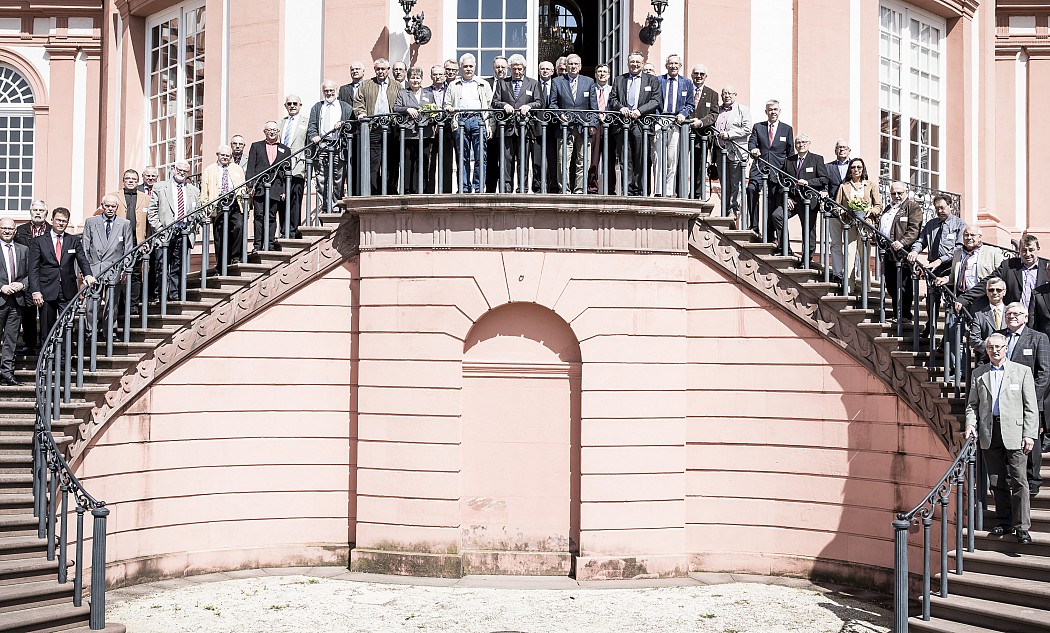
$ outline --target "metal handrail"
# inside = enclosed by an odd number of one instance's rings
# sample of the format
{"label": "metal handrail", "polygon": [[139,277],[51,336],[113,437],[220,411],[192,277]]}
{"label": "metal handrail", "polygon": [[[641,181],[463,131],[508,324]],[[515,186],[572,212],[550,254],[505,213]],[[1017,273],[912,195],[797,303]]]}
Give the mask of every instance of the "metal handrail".
{"label": "metal handrail", "polygon": [[[73,603],[77,608],[82,605],[83,574],[84,516],[89,510],[93,518],[89,624],[92,630],[105,629],[105,577],[107,504],[91,495],[71,470],[52,434],[52,423],[61,419],[62,403],[71,401],[72,373],[76,373],[78,387],[82,385],[86,345],[90,345],[91,370],[95,367],[97,340],[98,303],[105,291],[109,306],[115,300],[113,288],[148,255],[158,249],[166,249],[173,238],[182,234],[184,243],[188,234],[206,225],[215,210],[223,208],[227,211],[242,194],[262,184],[268,195],[270,186],[282,175],[291,178],[289,167],[296,159],[311,160],[339,143],[341,135],[339,128],[326,134],[318,143],[310,143],[216,199],[203,204],[180,220],[154,233],[100,273],[92,284],[85,285],[58,314],[54,325],[41,346],[35,370],[36,393],[33,465],[34,515],[38,520],[38,537],[47,540],[47,559],[52,562],[58,556],[58,582],[67,583],[69,495],[73,496],[77,518],[75,546]],[[112,353],[112,310],[108,310],[107,355]],[[201,273],[204,282],[207,271],[207,230],[202,244],[205,255]],[[72,366],[73,329],[79,329],[76,344],[77,367]],[[85,323],[90,306],[91,314],[90,340],[85,340]],[[125,341],[129,340],[130,312],[126,312],[124,325]],[[144,291],[142,317],[146,323],[146,295]],[[128,298],[131,284],[125,284]]]}
{"label": "metal handrail", "polygon": [[[922,619],[929,622],[931,593],[931,539],[932,527],[938,507],[941,525],[940,536],[940,577],[939,596],[945,599],[948,594],[949,522],[948,509],[954,491],[955,498],[955,542],[954,573],[961,576],[964,572],[964,552],[974,552],[975,531],[983,528],[983,487],[976,484],[983,479],[983,474],[978,474],[977,439],[971,435],[966,441],[951,464],[939,480],[918,504],[908,512],[898,513],[892,523],[894,530],[894,633],[908,633],[909,593],[908,534],[911,527],[921,523],[923,534]],[[964,522],[967,529],[964,542]]]}

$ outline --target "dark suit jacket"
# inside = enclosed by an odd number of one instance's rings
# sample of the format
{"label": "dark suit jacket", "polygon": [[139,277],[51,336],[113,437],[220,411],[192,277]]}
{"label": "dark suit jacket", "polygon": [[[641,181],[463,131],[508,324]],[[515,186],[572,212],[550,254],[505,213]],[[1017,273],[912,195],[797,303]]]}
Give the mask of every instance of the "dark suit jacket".
{"label": "dark suit jacket", "polygon": [[[320,130],[320,118],[321,108],[325,101],[321,101],[314,104],[311,108],[308,123],[307,138],[308,142],[318,136],[323,136],[329,130]],[[353,107],[348,103],[337,99],[335,102],[341,110],[341,116],[340,120],[344,123],[353,119],[354,115]]]}
{"label": "dark suit jacket", "polygon": [[[819,192],[827,188],[828,176],[823,157],[812,152],[808,152],[799,166],[799,154],[792,154],[784,163],[783,170],[793,177],[807,180],[808,184]],[[790,190],[792,198],[798,203],[802,200],[798,189]],[[781,188],[781,196],[785,189]],[[815,213],[816,207],[812,209]]]}
{"label": "dark suit jacket", "polygon": [[363,81],[356,85],[349,83],[340,86],[337,97],[337,100],[352,104],[357,90]]}
{"label": "dark suit jacket", "polygon": [[[893,241],[901,241],[903,248],[903,252],[907,252],[918,237],[921,230],[923,218],[923,212],[921,206],[912,199],[906,199],[897,210],[888,237]],[[890,206],[885,206],[883,213],[890,213]]]}
{"label": "dark suit jacket", "polygon": [[[830,199],[836,200],[838,190],[843,181],[840,177],[839,170],[836,161],[825,163],[825,168],[828,175],[828,191]],[[847,171],[846,178],[848,179],[849,175]]]}
{"label": "dark suit jacket", "polygon": [[[504,106],[509,104],[516,112],[522,105],[528,105],[530,109],[548,107],[543,103],[539,80],[534,78],[522,77],[517,100],[514,96],[513,85],[513,80],[509,77],[495,82],[491,106],[495,110],[503,110]],[[518,132],[518,127],[508,123],[504,123],[505,136],[515,136]],[[498,138],[498,128],[494,138]],[[534,127],[534,131],[538,131],[538,127]]]}
{"label": "dark suit jacket", "polygon": [[[1003,261],[993,275],[1002,278],[1007,285],[1005,300],[1007,304],[1021,300],[1024,285],[1022,271],[1023,265],[1019,257],[1011,257]],[[979,282],[959,299],[964,306],[968,306],[977,299],[986,295],[987,277]],[[1037,273],[1035,287],[1037,289],[1047,283],[1046,262],[1038,259],[1036,265]],[[1031,301],[1029,305],[1029,321],[1035,327],[1034,322],[1042,323],[1041,319],[1033,317],[1033,307],[1037,301]],[[1033,290],[1033,297],[1039,293]]]}
{"label": "dark suit jacket", "polygon": [[[662,96],[660,92],[660,83],[657,77],[641,73],[641,84],[639,88],[637,110],[643,115],[659,113],[662,109]],[[607,110],[618,111],[624,107],[628,107],[628,81],[629,73],[625,73],[614,78],[608,100]]]}
{"label": "dark suit jacket", "polygon": [[[1035,383],[1037,402],[1041,412],[1044,408],[1044,402],[1050,382],[1050,338],[1045,334],[1027,326],[1021,329],[1018,341],[1014,345],[1014,349],[1008,360],[1028,366],[1032,371]],[[999,332],[1008,336],[1008,328]]]}
{"label": "dark suit jacket", "polygon": [[25,306],[28,295],[28,247],[13,241],[15,270],[14,279],[9,279],[8,274],[6,256],[6,246],[0,240],[0,287],[16,282],[21,283],[26,287],[23,291],[8,295],[0,294],[0,306],[5,306],[13,304],[20,306]]}
{"label": "dark suit jacket", "polygon": [[666,102],[668,84],[670,80],[667,74],[658,76],[661,94],[661,114],[681,114],[686,118],[691,118],[694,107],[695,86],[689,78],[679,75],[677,79],[677,88],[674,92],[672,104]]}
{"label": "dark suit jacket", "polygon": [[78,266],[82,275],[91,275],[90,264],[82,246],[81,235],[63,234],[61,261],[57,260],[51,232],[49,231],[33,240],[30,246],[28,260],[28,274],[30,293],[40,292],[45,301],[57,301],[62,294],[64,300],[71,300],[79,291],[76,267]]}
{"label": "dark suit jacket", "polygon": [[[418,99],[411,90],[406,89],[399,92],[396,100],[391,111],[401,114],[406,114],[408,109],[411,108],[418,110],[424,105],[437,105],[434,100],[433,91],[429,92],[425,89],[421,89],[420,94]],[[406,139],[418,139],[419,133],[419,128],[406,129]],[[434,135],[434,127],[429,125],[423,128],[423,134],[424,138],[432,138]]]}
{"label": "dark suit jacket", "polygon": [[[266,142],[264,140],[253,142],[250,147],[248,157],[248,164],[245,175],[246,180],[253,177],[290,156],[290,149],[281,143],[277,143],[277,153],[273,163],[269,161],[266,149]],[[290,163],[286,161],[283,168],[280,168],[280,173],[274,180],[270,190],[271,201],[277,200],[285,191],[285,172],[290,169]],[[265,198],[265,188],[262,183],[257,183],[255,187],[255,198]]]}
{"label": "dark suit jacket", "polygon": [[[572,97],[570,78],[566,75],[555,79],[553,83],[554,88],[551,101],[551,108],[570,110],[598,110],[598,98],[595,81],[591,78],[579,75],[577,81],[577,92],[575,101]],[[595,114],[595,123],[587,122],[586,125],[591,126],[597,123],[597,118]]]}
{"label": "dark suit jacket", "polygon": [[[794,137],[791,125],[779,120],[772,143],[769,140],[769,120],[754,124],[748,142],[748,150],[759,149],[759,157],[767,161],[776,167],[782,168],[788,154],[794,151]],[[757,179],[758,175],[757,160],[751,167],[751,177]]]}
{"label": "dark suit jacket", "polygon": [[[32,239],[31,221],[19,225],[16,229],[14,241],[28,248],[31,245]],[[51,224],[45,220],[45,234],[51,231]]]}
{"label": "dark suit jacket", "polygon": [[705,85],[701,91],[699,100],[696,100],[695,87],[694,83],[694,98],[695,106],[692,113],[692,117],[702,122],[701,132],[705,132],[709,128],[713,126],[717,120],[720,107],[720,96],[711,88]]}
{"label": "dark suit jacket", "polygon": [[[984,349],[984,340],[991,334],[1001,330],[995,326],[991,308],[986,298],[982,298],[975,302],[969,309],[974,318],[969,327],[970,344],[978,361],[988,361]],[[1005,326],[1005,317],[1002,322]],[[1003,308],[1005,312],[1005,303]]]}
{"label": "dark suit jacket", "polygon": [[1050,283],[1037,285],[1033,292],[1029,310],[1030,318],[1028,325],[1050,336]]}

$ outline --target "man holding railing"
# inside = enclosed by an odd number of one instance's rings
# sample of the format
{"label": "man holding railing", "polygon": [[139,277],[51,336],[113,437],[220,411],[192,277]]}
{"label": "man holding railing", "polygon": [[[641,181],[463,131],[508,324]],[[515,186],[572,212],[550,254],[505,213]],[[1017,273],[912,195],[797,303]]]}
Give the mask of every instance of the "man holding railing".
{"label": "man holding railing", "polygon": [[[82,236],[83,249],[89,263],[92,277],[99,277],[103,271],[119,263],[135,246],[135,236],[129,220],[118,216],[117,212],[119,204],[116,196],[107,193],[101,200],[102,214],[86,218]],[[125,280],[123,272],[119,277],[110,277],[107,284],[114,287],[114,301],[110,301],[104,288],[102,298],[106,314],[115,313],[115,309],[123,304],[123,293],[118,290]],[[100,315],[99,329],[103,328],[106,320]]]}
{"label": "man holding railing", "polygon": [[[597,115],[580,113],[576,118],[566,118],[567,132],[564,138],[558,133],[560,165],[566,165],[567,182],[562,183],[563,191],[582,194],[586,185],[585,175],[589,157],[584,157],[584,137],[597,119]],[[554,90],[550,107],[563,110],[592,111],[599,109],[594,80],[581,75],[582,59],[578,54],[570,54],[567,58],[567,73],[554,79]],[[559,177],[562,177],[562,170],[558,169]],[[587,117],[595,117],[593,121]]]}
{"label": "man holding railing", "polygon": [[[198,189],[187,182],[190,166],[184,159],[175,162],[170,178],[157,184],[152,190],[148,212],[148,220],[154,231],[159,232],[175,224],[169,243],[160,245],[167,250],[167,269],[160,274],[167,274],[167,300],[177,301],[181,294],[181,274],[183,263],[182,252],[184,219],[190,215],[197,209],[200,195]],[[194,234],[185,235],[189,247],[193,246]]]}
{"label": "man holding railing", "polygon": [[[226,263],[231,264],[241,261],[244,224],[244,217],[241,205],[241,195],[230,199],[228,208],[221,208],[218,204],[212,211],[212,222],[216,259],[219,266],[225,249]],[[220,145],[216,151],[217,160],[203,169],[201,180],[201,191],[200,204],[206,205],[243,185],[245,178],[245,174],[239,165],[232,162],[232,148],[228,145]]]}
{"label": "man holding railing", "polygon": [[[327,207],[329,196],[334,204],[341,197],[343,188],[343,179],[346,169],[345,154],[339,150],[338,136],[333,131],[341,127],[354,117],[353,107],[348,103],[337,99],[338,86],[334,80],[325,80],[322,85],[323,99],[312,106],[308,120],[308,136],[311,142],[318,143],[324,138],[327,148],[335,148],[335,151],[320,151],[314,165],[315,177],[320,184],[321,207],[327,212],[331,211]],[[331,168],[331,182],[328,182],[328,168]],[[331,166],[327,165],[331,156]]]}
{"label": "man holding railing", "polygon": [[997,524],[989,533],[993,536],[1016,534],[1017,543],[1026,544],[1031,543],[1029,486],[1026,472],[1027,455],[1034,448],[1038,427],[1038,411],[1034,378],[1029,367],[1007,360],[1008,347],[1007,338],[995,332],[985,340],[985,348],[991,364],[978,366],[973,372],[965,410],[967,438],[978,438],[992,484]]}
{"label": "man holding railing", "polygon": [[[28,252],[28,281],[33,303],[41,309],[41,327],[40,332],[41,350],[62,309],[78,294],[77,268],[88,284],[94,283],[90,265],[82,246],[81,236],[66,233],[70,215],[69,210],[63,207],[56,207],[53,212],[51,230],[33,239]],[[184,179],[189,171],[189,163],[181,161],[185,168]]]}
{"label": "man holding railing", "polygon": [[[397,127],[393,125],[393,119],[374,119],[369,125],[369,168],[371,176],[371,195],[396,194],[398,190],[399,158],[398,151],[399,147]],[[392,114],[398,95],[403,88],[400,82],[388,78],[390,66],[388,60],[381,58],[374,61],[375,77],[362,83],[354,98],[353,108],[355,116],[359,119]],[[385,140],[386,146],[384,155],[384,128],[389,132]]]}
{"label": "man holding railing", "polygon": [[[639,119],[644,116],[659,113],[661,106],[660,83],[656,75],[643,73],[644,58],[641,52],[633,51],[628,56],[628,72],[615,78],[609,101],[608,109],[619,113],[626,124],[618,125],[617,141],[615,145],[617,162],[623,169],[629,169],[629,177],[625,194],[633,196],[643,195],[642,184],[643,170],[647,168],[647,155],[644,141],[645,131]],[[624,150],[623,135],[627,135],[629,147],[629,157],[623,155]]]}
{"label": "man holding railing", "polygon": [[661,114],[675,117],[673,121],[665,119],[661,121],[662,133],[658,132],[654,142],[663,158],[663,174],[659,173],[659,157],[654,167],[653,191],[658,195],[673,197],[677,194],[676,184],[679,158],[682,153],[679,151],[680,127],[693,114],[695,87],[693,82],[680,75],[682,64],[680,56],[673,53],[666,58],[665,67],[668,72],[659,77],[661,96]]}
{"label": "man holding railing", "polygon": [[[491,105],[493,109],[503,111],[508,116],[500,127],[503,138],[502,175],[504,183],[502,190],[505,194],[514,192],[515,173],[519,174],[517,193],[527,192],[528,143],[526,129],[517,125],[515,119],[509,116],[516,112],[525,118],[531,109],[541,107],[540,88],[537,80],[525,76],[526,59],[521,54],[513,54],[508,61],[510,70],[508,77],[496,79]],[[494,163],[485,167],[491,173],[497,169]],[[495,146],[499,148],[498,137]],[[495,156],[495,152],[488,155]]]}
{"label": "man holding railing", "polygon": [[[460,76],[447,86],[445,94],[445,108],[447,112],[459,113],[453,121],[453,129],[456,134],[457,144],[456,150],[459,164],[459,180],[462,193],[482,192],[485,184],[481,173],[483,163],[486,169],[497,168],[487,164],[485,155],[486,147],[485,140],[492,137],[491,123],[487,114],[476,111],[490,108],[492,100],[492,90],[486,82],[478,80],[475,75],[476,61],[474,55],[467,53],[460,57]],[[471,170],[471,157],[474,162]]]}

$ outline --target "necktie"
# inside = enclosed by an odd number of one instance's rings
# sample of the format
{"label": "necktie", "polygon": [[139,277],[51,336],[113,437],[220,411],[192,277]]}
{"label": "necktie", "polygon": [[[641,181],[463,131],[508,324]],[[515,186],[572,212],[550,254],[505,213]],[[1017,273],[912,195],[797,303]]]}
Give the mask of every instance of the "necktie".
{"label": "necktie", "polygon": [[635,76],[630,76],[628,83],[628,109],[634,110],[637,104],[638,96],[638,92],[637,83],[639,78]]}
{"label": "necktie", "polygon": [[572,99],[575,105],[577,98],[577,78],[573,78],[570,83],[571,93]]}
{"label": "necktie", "polygon": [[598,94],[598,102],[599,110],[605,110],[606,104],[604,93],[604,86],[597,86]]}
{"label": "necktie", "polygon": [[768,125],[768,140],[771,147],[773,142],[774,136],[774,126],[771,122]]}
{"label": "necktie", "polygon": [[1007,335],[1008,342],[1007,358],[1011,360],[1013,353],[1018,336],[1016,332],[1012,332]]}
{"label": "necktie", "polygon": [[516,101],[519,97],[520,91],[520,84],[521,84],[520,80],[513,80],[513,94]]}
{"label": "necktie", "polygon": [[57,233],[55,243],[55,248],[56,260],[61,264],[62,254],[62,235]]}
{"label": "necktie", "polygon": [[8,282],[12,284],[17,276],[12,243],[8,242],[5,244],[7,256],[8,272]]}
{"label": "necktie", "polygon": [[796,174],[797,178],[801,178],[802,170],[803,172],[804,157],[799,156],[796,166]]}
{"label": "necktie", "polygon": [[543,84],[543,107],[545,108],[549,106],[550,100],[549,82],[545,81]]}
{"label": "necktie", "polygon": [[667,84],[667,95],[666,93],[664,112],[666,114],[670,114],[675,112],[675,98],[677,80],[669,78]]}
{"label": "necktie", "polygon": [[701,96],[702,96],[702,89],[696,88],[694,96],[694,109],[698,108]]}
{"label": "necktie", "polygon": [[107,219],[106,222],[106,238],[108,241],[111,235],[112,221],[111,219]]}
{"label": "necktie", "polygon": [[941,222],[936,229],[930,248],[929,257],[932,258],[940,258],[940,245],[944,222]]}
{"label": "necktie", "polygon": [[229,177],[228,166],[223,166],[223,170],[222,177],[220,195],[228,193],[229,189]]}
{"label": "necktie", "polygon": [[966,287],[967,271],[968,261],[971,253],[964,250],[959,267],[956,273],[958,277],[957,284],[957,292],[964,292],[969,289]]}
{"label": "necktie", "polygon": [[995,329],[998,330],[1002,329],[1002,319],[999,306],[993,309]]}
{"label": "necktie", "polygon": [[[283,144],[289,147],[291,146],[291,139],[292,133],[294,126],[294,118],[290,116],[286,118],[285,125],[284,133]],[[225,176],[225,168],[224,170],[224,178]]]}
{"label": "necktie", "polygon": [[180,221],[184,219],[185,213],[185,204],[183,188],[182,184],[177,184],[178,208],[178,212],[177,219]]}

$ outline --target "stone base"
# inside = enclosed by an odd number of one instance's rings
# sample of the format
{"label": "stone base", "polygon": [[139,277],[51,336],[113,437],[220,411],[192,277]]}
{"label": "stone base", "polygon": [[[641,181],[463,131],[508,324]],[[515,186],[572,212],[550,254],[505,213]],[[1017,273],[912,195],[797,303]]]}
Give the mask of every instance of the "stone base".
{"label": "stone base", "polygon": [[698,552],[691,555],[690,571],[750,574],[766,576],[785,576],[805,578],[812,580],[827,580],[854,587],[893,593],[893,570],[866,564],[822,558],[762,553],[714,552]]}
{"label": "stone base", "polygon": [[462,550],[462,566],[464,574],[522,575],[533,576],[568,576],[572,569],[572,555],[568,552],[493,551],[489,550]]}
{"label": "stone base", "polygon": [[458,578],[463,576],[463,564],[459,554],[392,551],[358,548],[351,550],[350,569],[355,572],[394,575],[448,578]]}
{"label": "stone base", "polygon": [[689,555],[656,555],[650,556],[643,555],[634,557],[622,556],[585,556],[576,558],[576,580],[615,580],[683,577],[688,576],[690,559]]}

